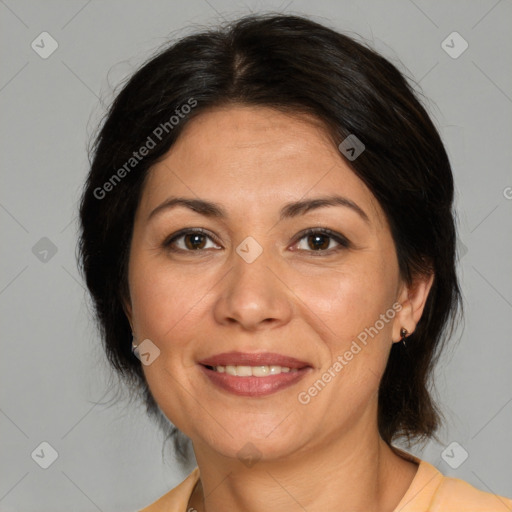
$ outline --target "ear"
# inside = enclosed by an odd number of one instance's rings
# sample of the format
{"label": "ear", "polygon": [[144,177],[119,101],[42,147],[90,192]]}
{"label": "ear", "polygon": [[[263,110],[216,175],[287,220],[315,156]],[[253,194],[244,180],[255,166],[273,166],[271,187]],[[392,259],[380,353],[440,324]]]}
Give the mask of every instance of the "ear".
{"label": "ear", "polygon": [[434,278],[434,273],[429,274],[417,275],[409,286],[403,284],[397,300],[402,307],[395,316],[392,336],[393,342],[399,342],[401,339],[400,331],[402,327],[408,331],[409,335],[413,333],[422,315]]}

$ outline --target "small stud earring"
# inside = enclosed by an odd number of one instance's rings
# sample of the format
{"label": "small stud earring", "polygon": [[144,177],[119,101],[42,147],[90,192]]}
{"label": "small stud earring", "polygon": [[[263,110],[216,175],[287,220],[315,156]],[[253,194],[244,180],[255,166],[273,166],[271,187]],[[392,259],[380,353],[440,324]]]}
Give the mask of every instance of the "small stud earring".
{"label": "small stud earring", "polygon": [[132,333],[132,353],[134,353],[137,348],[136,339],[133,332]]}
{"label": "small stud earring", "polygon": [[402,327],[400,330],[400,334],[401,338],[400,340],[405,348],[406,344],[405,340],[409,333],[408,332],[405,328]]}

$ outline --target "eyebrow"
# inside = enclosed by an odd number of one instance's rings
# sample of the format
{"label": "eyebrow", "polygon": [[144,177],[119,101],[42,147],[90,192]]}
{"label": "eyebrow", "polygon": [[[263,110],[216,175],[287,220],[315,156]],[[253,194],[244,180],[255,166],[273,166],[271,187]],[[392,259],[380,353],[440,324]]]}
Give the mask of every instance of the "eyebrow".
{"label": "eyebrow", "polygon": [[[292,202],[285,204],[280,211],[280,221],[300,216],[310,211],[325,207],[341,206],[349,208],[355,212],[368,224],[370,224],[370,219],[363,209],[358,206],[355,202],[345,197],[337,195],[321,197]],[[220,204],[200,199],[195,199],[183,197],[170,197],[154,209],[148,216],[148,222],[159,213],[179,206],[184,207],[207,217],[225,219],[228,215],[225,209]]]}

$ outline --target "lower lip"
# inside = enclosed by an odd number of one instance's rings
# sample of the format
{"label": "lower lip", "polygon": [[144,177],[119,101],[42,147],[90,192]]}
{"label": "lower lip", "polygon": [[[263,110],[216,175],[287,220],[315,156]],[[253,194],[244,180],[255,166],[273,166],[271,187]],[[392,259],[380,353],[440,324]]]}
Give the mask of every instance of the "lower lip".
{"label": "lower lip", "polygon": [[235,395],[257,397],[269,395],[283,389],[293,385],[304,377],[311,369],[308,367],[300,369],[296,372],[283,373],[261,377],[240,377],[218,372],[210,369],[202,365],[199,365],[204,374],[218,387]]}

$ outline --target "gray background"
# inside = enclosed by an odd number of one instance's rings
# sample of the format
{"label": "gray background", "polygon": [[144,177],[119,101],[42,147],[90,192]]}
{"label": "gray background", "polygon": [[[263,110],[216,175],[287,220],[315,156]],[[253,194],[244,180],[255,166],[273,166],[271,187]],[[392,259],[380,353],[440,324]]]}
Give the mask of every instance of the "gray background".
{"label": "gray background", "polygon": [[[431,442],[423,449],[410,449],[449,475],[459,477],[486,491],[512,496],[512,345],[510,336],[512,312],[512,174],[512,74],[510,69],[512,4],[511,0],[453,1],[274,1],[192,0],[187,2],[155,1],[48,1],[0,0],[0,51],[1,165],[0,219],[2,230],[2,260],[0,282],[1,333],[0,440],[1,455],[0,511],[131,511],[150,503],[181,481],[187,473],[170,455],[161,456],[163,438],[141,408],[122,401],[108,408],[109,373],[88,307],[87,296],[75,264],[77,202],[87,170],[86,145],[121,79],[129,74],[169,37],[182,36],[199,24],[210,24],[251,12],[270,10],[305,14],[345,32],[359,34],[421,84],[428,109],[444,137],[454,167],[461,246],[460,274],[466,308],[466,320],[437,370],[436,386],[447,422],[441,434],[442,444]],[[30,45],[45,30],[59,43],[56,52],[43,60]],[[30,455],[45,440],[58,452],[58,457],[48,469],[41,468]],[[449,56],[440,44],[455,30],[470,44],[459,58]],[[440,455],[454,440],[470,455],[456,470]],[[453,445],[449,450],[452,466],[465,453]],[[460,50],[461,40],[449,44]]]}

